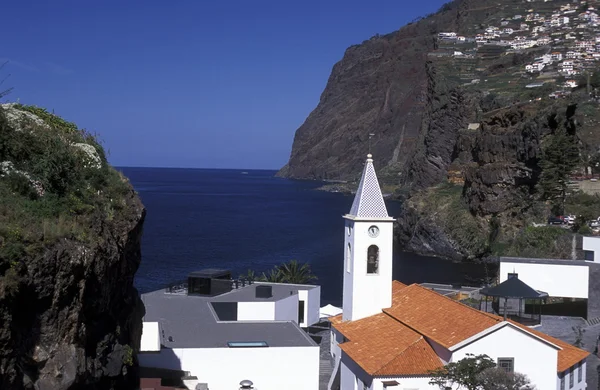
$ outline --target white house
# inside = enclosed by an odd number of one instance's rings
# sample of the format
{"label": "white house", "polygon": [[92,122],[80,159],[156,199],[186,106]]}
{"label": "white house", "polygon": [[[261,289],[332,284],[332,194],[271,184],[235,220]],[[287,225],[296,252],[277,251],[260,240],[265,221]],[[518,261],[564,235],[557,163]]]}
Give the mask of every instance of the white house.
{"label": "white house", "polygon": [[140,367],[187,372],[212,390],[224,390],[237,389],[241,380],[251,380],[257,388],[263,390],[276,389],[317,390],[319,379],[319,347],[301,327],[307,327],[319,321],[320,286],[267,283],[255,283],[235,286],[234,281],[222,276],[228,273],[215,270],[206,270],[190,274],[187,284],[183,283],[178,286],[143,294],[142,299],[146,308],[140,352],[138,356]]}
{"label": "white house", "polygon": [[331,353],[336,364],[329,384],[329,389],[354,390],[381,390],[396,386],[400,389],[439,390],[430,384],[430,371],[464,358],[468,354],[486,354],[496,361],[502,369],[524,373],[539,390],[561,389],[561,381],[574,381],[570,389],[582,390],[586,388],[585,376],[587,352],[510,320],[474,309],[417,284],[408,286],[392,280],[392,260],[393,218],[389,217],[377,179],[371,154],[367,159],[357,193],[350,211],[345,217],[345,237],[343,315],[331,318],[332,326]]}
{"label": "white house", "polygon": [[573,298],[587,301],[586,318],[591,320],[600,316],[600,237],[583,237],[582,247],[585,256],[584,260],[523,258],[501,257],[498,275],[500,284],[507,280],[510,274],[517,275],[519,279],[536,290],[546,292],[550,297],[565,298]]}
{"label": "white house", "polygon": [[565,87],[568,88],[575,88],[579,85],[578,84],[576,80],[566,80],[564,84]]}

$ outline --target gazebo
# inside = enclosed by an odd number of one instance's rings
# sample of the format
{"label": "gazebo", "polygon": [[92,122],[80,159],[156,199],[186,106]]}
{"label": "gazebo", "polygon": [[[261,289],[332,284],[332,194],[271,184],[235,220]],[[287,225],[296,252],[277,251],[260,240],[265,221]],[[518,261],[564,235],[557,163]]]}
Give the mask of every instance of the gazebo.
{"label": "gazebo", "polygon": [[[541,323],[541,303],[548,297],[547,293],[535,290],[522,281],[515,275],[511,276],[505,281],[497,286],[483,288],[480,292],[482,296],[486,296],[485,312],[488,311],[487,303],[488,301],[487,297],[493,297],[492,306],[493,310],[499,315],[503,315],[505,320],[509,318],[524,325],[536,325]],[[528,314],[524,313],[523,306],[523,300],[534,300],[538,307],[537,316],[534,303],[532,312]],[[504,298],[502,310],[500,310],[500,298]],[[514,305],[518,300],[518,309],[515,310]],[[481,309],[481,299],[480,301],[480,311]],[[509,300],[511,303],[509,308]]]}

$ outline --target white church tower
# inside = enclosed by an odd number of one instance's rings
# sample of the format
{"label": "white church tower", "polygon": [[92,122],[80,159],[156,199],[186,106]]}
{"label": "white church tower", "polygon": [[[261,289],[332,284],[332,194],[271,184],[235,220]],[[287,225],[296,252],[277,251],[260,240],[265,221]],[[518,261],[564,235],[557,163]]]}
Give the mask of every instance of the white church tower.
{"label": "white church tower", "polygon": [[343,298],[343,321],[356,320],[380,313],[382,309],[391,307],[392,299],[393,227],[394,219],[388,215],[386,207],[374,168],[371,154],[368,154],[361,179],[350,213],[345,215],[345,242]]}

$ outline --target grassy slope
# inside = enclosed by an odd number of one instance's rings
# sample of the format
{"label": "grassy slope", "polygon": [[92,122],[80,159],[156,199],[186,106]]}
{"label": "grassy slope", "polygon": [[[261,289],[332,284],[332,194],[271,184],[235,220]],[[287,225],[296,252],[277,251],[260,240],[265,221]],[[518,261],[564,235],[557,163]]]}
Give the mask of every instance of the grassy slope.
{"label": "grassy slope", "polygon": [[[131,190],[125,179],[116,171],[108,165],[103,149],[94,137],[74,124],[66,121],[40,108],[29,106],[15,106],[15,108],[33,113],[44,120],[48,128],[27,120],[21,122],[22,131],[16,131],[0,107],[0,162],[9,161],[13,163],[16,170],[27,173],[30,178],[14,173],[0,177],[0,276],[0,282],[4,281],[18,263],[62,238],[66,238],[89,244],[96,239],[89,229],[97,220],[111,220],[118,212],[125,212],[124,195]],[[103,164],[100,169],[89,166],[85,153],[72,143],[86,143],[95,147]],[[45,193],[41,196],[31,185],[30,179],[41,183]]]}

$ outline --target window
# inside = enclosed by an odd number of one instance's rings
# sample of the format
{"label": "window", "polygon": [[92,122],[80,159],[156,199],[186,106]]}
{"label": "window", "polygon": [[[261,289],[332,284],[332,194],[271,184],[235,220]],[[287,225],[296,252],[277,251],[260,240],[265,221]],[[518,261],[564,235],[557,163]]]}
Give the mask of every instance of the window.
{"label": "window", "polygon": [[377,274],[378,272],[379,258],[379,250],[377,246],[376,245],[372,245],[368,247],[367,268],[367,273],[370,274]]}
{"label": "window", "polygon": [[582,371],[583,363],[579,363],[578,370],[578,382],[581,382],[582,380],[582,373],[583,375]]}
{"label": "window", "polygon": [[514,358],[499,358],[498,361],[498,367],[504,370],[509,373],[515,372],[514,371]]}
{"label": "window", "polygon": [[560,390],[565,390],[565,374],[562,374],[560,380]]}
{"label": "window", "polygon": [[256,342],[228,342],[228,347],[233,348],[249,348],[264,347],[268,347],[267,343],[263,341],[258,341]]}
{"label": "window", "polygon": [[351,272],[351,245],[349,242],[347,246],[346,263],[346,272]]}
{"label": "window", "polygon": [[507,279],[516,278],[518,278],[518,273],[508,273]]}
{"label": "window", "polygon": [[573,388],[574,384],[574,369],[572,366],[569,372],[569,388]]}
{"label": "window", "polygon": [[303,323],[304,323],[304,316],[305,302],[302,300],[299,301],[298,310],[298,323],[299,325]]}
{"label": "window", "polygon": [[584,251],[584,259],[588,261],[594,261],[594,251],[586,251],[588,250]]}

